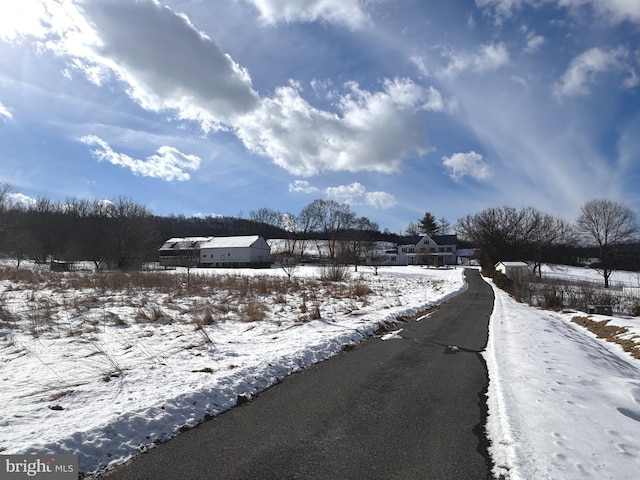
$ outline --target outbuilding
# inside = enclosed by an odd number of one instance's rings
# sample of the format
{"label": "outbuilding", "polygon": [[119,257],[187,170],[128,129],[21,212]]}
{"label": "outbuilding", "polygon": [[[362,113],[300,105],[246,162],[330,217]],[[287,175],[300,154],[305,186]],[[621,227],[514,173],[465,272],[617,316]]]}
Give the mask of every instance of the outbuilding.
{"label": "outbuilding", "polygon": [[528,264],[526,262],[514,261],[506,261],[504,262],[499,262],[494,266],[495,270],[500,272],[512,279],[521,279],[525,278],[530,275],[531,271]]}
{"label": "outbuilding", "polygon": [[215,237],[200,245],[200,267],[267,267],[271,265],[270,248],[266,241],[260,236],[255,235],[251,236]]}

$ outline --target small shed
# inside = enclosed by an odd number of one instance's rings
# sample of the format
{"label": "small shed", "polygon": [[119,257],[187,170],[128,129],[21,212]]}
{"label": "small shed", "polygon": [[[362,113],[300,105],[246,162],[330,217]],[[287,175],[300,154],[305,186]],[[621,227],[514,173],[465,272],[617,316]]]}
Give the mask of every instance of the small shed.
{"label": "small shed", "polygon": [[205,267],[267,267],[271,265],[270,247],[262,237],[257,235],[250,236],[215,237],[201,245],[200,250],[200,266]]}
{"label": "small shed", "polygon": [[522,279],[530,275],[530,270],[529,266],[526,262],[512,261],[507,261],[503,262],[499,262],[494,266],[495,270],[500,272],[512,279]]}

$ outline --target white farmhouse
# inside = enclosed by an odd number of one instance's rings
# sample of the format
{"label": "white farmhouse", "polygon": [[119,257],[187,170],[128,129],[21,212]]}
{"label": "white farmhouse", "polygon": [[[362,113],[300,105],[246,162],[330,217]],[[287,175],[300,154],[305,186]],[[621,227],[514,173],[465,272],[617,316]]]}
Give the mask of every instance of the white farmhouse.
{"label": "white farmhouse", "polygon": [[199,265],[202,267],[265,267],[271,264],[270,248],[266,241],[260,236],[254,235],[251,236],[215,237],[200,246],[200,260]]}
{"label": "white farmhouse", "polygon": [[399,245],[395,247],[391,247],[388,245],[382,246],[369,254],[367,259],[367,263],[371,264],[375,263],[379,265],[427,265],[434,266],[455,265],[457,262],[457,235],[424,235],[419,237],[411,237],[406,239]]}

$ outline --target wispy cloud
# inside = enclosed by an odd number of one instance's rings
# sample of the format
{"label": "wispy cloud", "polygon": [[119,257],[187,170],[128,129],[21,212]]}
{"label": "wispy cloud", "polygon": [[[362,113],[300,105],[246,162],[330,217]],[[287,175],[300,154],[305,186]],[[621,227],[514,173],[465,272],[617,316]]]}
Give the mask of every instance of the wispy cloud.
{"label": "wispy cloud", "polygon": [[329,23],[347,26],[351,28],[360,28],[369,23],[369,18],[365,10],[366,1],[358,0],[307,0],[303,2],[296,0],[245,0],[253,5],[260,12],[262,21],[268,24],[274,24],[280,22],[308,22],[323,21]]}
{"label": "wispy cloud", "polygon": [[464,72],[469,71],[477,73],[484,73],[497,70],[509,63],[510,59],[509,52],[504,42],[492,43],[483,45],[474,52],[470,52],[446,51],[443,56],[448,62],[447,66],[440,69],[437,74],[441,77],[454,77]]}
{"label": "wispy cloud", "polygon": [[453,179],[458,180],[465,176],[470,176],[477,180],[486,180],[492,176],[491,170],[483,160],[483,156],[473,151],[466,153],[456,153],[448,157],[443,155],[442,159],[443,165],[449,169],[450,175]]}
{"label": "wispy cloud", "polygon": [[[640,23],[640,4],[634,0],[546,0],[544,3],[554,4],[557,8],[566,8],[569,13],[580,12],[580,7],[587,5],[592,7],[595,14],[609,23],[615,24],[625,21]],[[539,0],[475,0],[478,7],[484,9],[494,15],[496,22],[500,23],[505,19],[510,17],[517,11],[526,6],[538,7],[542,2]]]}
{"label": "wispy cloud", "polygon": [[10,119],[12,119],[13,115],[10,108],[6,106],[1,102],[0,103],[0,118],[3,117]]}
{"label": "wispy cloud", "polygon": [[589,93],[589,87],[597,81],[597,75],[609,71],[618,72],[623,72],[628,75],[622,82],[623,85],[629,88],[635,87],[638,83],[637,76],[633,67],[627,63],[629,52],[625,47],[619,47],[609,51],[596,47],[584,52],[572,60],[566,71],[560,80],[554,86],[554,93],[559,96],[585,95]]}
{"label": "wispy cloud", "polygon": [[545,38],[530,31],[527,35],[527,42],[526,46],[524,50],[527,53],[531,53],[535,52],[540,49],[545,42]]}
{"label": "wispy cloud", "polygon": [[122,153],[115,152],[106,141],[96,136],[90,135],[78,139],[89,146],[98,146],[90,152],[96,159],[129,169],[135,174],[148,177],[158,178],[167,181],[185,181],[190,179],[190,174],[185,170],[197,170],[200,166],[201,159],[194,155],[185,154],[173,147],[167,146],[158,147],[157,153],[148,157],[144,160],[136,159]]}

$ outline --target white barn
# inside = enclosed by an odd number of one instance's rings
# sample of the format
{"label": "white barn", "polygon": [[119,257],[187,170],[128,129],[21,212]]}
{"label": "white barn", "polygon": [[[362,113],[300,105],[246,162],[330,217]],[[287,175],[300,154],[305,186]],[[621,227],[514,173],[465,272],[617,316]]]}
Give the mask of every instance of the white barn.
{"label": "white barn", "polygon": [[270,248],[266,241],[261,236],[255,235],[250,236],[215,237],[200,246],[200,260],[199,265],[203,267],[265,267],[271,264]]}

